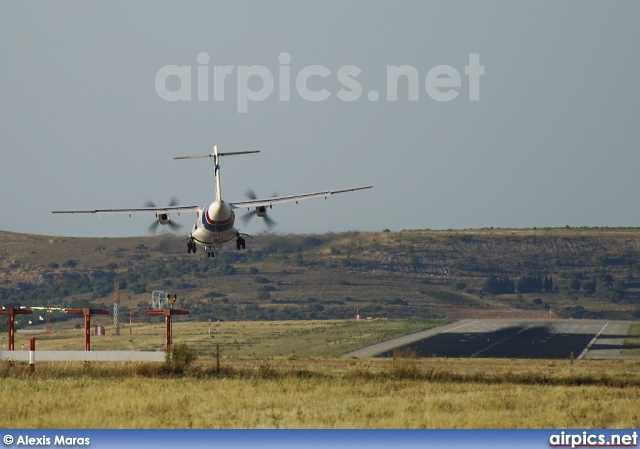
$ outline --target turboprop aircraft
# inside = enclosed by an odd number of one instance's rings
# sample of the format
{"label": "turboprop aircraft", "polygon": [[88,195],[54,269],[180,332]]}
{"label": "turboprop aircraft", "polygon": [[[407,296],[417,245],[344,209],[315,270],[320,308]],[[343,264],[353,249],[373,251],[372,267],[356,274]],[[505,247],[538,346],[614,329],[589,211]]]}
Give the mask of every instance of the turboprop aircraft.
{"label": "turboprop aircraft", "polygon": [[168,207],[160,207],[150,204],[142,208],[79,210],[55,210],[51,213],[86,213],[101,214],[154,214],[156,218],[149,230],[154,230],[159,225],[168,225],[174,230],[179,227],[171,221],[170,214],[177,214],[191,212],[197,212],[197,219],[188,237],[187,249],[188,253],[196,253],[197,245],[201,245],[208,253],[208,257],[213,257],[216,245],[236,238],[236,249],[245,249],[246,242],[243,236],[247,236],[235,228],[235,214],[233,210],[246,207],[250,212],[244,217],[249,218],[255,215],[263,218],[268,225],[274,224],[267,215],[267,209],[271,209],[273,205],[316,198],[326,198],[331,195],[339,193],[368,189],[373,186],[365,186],[346,189],[322,191],[304,194],[285,196],[277,196],[265,199],[258,199],[251,193],[251,200],[227,203],[222,199],[219,158],[225,156],[252,154],[260,151],[225,152],[219,153],[216,144],[211,154],[173,157],[178,159],[213,158],[216,193],[216,199],[203,207],[195,206],[177,206],[173,200]]}

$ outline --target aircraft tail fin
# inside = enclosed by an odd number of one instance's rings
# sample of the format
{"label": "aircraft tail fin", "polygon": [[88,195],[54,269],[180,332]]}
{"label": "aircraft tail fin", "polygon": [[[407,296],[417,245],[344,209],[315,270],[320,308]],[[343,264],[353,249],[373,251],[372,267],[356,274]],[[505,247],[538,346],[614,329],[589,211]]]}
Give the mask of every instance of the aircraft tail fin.
{"label": "aircraft tail fin", "polygon": [[221,201],[221,185],[219,171],[220,173],[220,168],[218,158],[222,156],[242,155],[245,154],[259,153],[261,151],[250,151],[232,152],[218,153],[217,145],[214,145],[213,153],[209,154],[196,155],[190,156],[182,156],[174,157],[173,160],[180,159],[189,159],[202,158],[213,157],[215,165],[214,173],[216,185],[216,197],[217,201]]}

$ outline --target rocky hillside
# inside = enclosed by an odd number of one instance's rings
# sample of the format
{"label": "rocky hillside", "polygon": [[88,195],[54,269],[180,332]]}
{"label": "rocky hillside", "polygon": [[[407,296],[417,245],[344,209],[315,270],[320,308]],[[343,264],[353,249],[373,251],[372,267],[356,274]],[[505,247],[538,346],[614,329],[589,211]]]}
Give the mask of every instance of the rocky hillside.
{"label": "rocky hillside", "polygon": [[113,302],[113,282],[120,282],[121,313],[133,319],[147,319],[144,310],[150,308],[151,290],[164,290],[178,295],[180,307],[189,308],[193,319],[256,319],[347,318],[359,313],[366,317],[603,317],[637,317],[640,303],[640,229],[575,229],[492,229],[449,231],[414,231],[296,236],[262,235],[247,240],[247,250],[237,251],[234,244],[224,246],[212,260],[205,253],[187,254],[185,243],[175,236],[101,239],[37,236],[0,232],[0,305],[83,307],[87,305],[109,307]]}

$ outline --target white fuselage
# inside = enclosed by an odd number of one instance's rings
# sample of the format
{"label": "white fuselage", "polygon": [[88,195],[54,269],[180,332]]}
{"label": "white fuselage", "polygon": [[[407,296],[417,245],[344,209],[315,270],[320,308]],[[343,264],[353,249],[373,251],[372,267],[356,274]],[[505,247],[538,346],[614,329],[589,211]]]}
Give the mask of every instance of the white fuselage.
{"label": "white fuselage", "polygon": [[235,219],[235,215],[230,206],[225,202],[221,200],[216,200],[204,207],[199,213],[195,224],[190,236],[197,242],[207,247],[210,247],[220,243],[228,241],[236,237],[238,230],[234,227]]}

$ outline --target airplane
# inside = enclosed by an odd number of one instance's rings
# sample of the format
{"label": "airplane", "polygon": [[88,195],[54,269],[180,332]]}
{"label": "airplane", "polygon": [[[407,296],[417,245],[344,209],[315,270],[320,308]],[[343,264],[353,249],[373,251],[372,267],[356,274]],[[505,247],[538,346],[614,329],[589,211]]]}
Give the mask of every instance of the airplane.
{"label": "airplane", "polygon": [[75,214],[79,213],[108,214],[155,214],[156,218],[151,226],[150,231],[155,229],[158,225],[168,225],[174,230],[180,227],[171,221],[170,214],[177,214],[191,212],[197,212],[197,218],[191,232],[188,234],[187,252],[196,254],[198,244],[208,252],[208,257],[213,257],[216,245],[236,239],[236,246],[238,250],[246,248],[246,242],[243,236],[249,236],[240,232],[235,226],[235,209],[246,207],[250,212],[245,217],[257,216],[263,218],[268,225],[274,224],[267,215],[267,208],[271,209],[274,205],[317,198],[326,198],[331,195],[341,193],[369,189],[374,186],[366,186],[337,190],[331,190],[288,196],[277,196],[265,199],[258,199],[252,193],[250,200],[227,203],[222,199],[219,157],[258,153],[260,151],[218,152],[218,146],[214,145],[212,153],[192,156],[179,156],[172,159],[213,158],[216,195],[216,199],[203,207],[195,206],[177,206],[173,200],[167,207],[157,207],[149,203],[147,207],[139,208],[112,209],[68,210],[52,210],[53,214]]}

